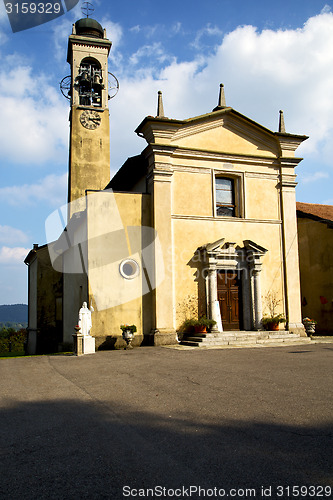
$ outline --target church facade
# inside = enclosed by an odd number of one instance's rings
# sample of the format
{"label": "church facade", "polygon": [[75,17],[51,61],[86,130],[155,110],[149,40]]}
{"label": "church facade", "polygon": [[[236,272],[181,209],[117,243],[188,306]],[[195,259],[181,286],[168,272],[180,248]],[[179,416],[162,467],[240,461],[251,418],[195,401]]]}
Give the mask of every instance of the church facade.
{"label": "church facade", "polygon": [[29,334],[31,349],[35,348],[40,332],[52,328],[59,344],[70,344],[83,300],[93,309],[91,332],[99,348],[122,345],[120,325],[125,323],[137,326],[133,345],[145,343],[159,345],[176,343],[177,332],[185,319],[205,315],[218,323],[213,329],[256,331],[262,328],[261,318],[269,313],[269,300],[274,296],[278,312],[286,317],[286,327],[290,332],[304,334],[302,325],[295,197],[296,178],[295,169],[301,159],[295,155],[296,148],[308,137],[285,133],[282,113],[278,132],[271,131],[226,105],[223,86],[221,86],[217,106],[207,114],[184,120],[175,120],[164,116],[162,97],[159,92],[157,116],[147,116],[135,131],[146,143],[140,155],[128,159],[110,181],[108,88],[106,83],[108,74],[107,58],[111,45],[102,27],[91,18],[76,22],[69,38],[68,61],[71,65],[70,102],[70,144],[69,189],[66,227],[58,239],[43,247],[35,246],[26,259],[29,269]]}

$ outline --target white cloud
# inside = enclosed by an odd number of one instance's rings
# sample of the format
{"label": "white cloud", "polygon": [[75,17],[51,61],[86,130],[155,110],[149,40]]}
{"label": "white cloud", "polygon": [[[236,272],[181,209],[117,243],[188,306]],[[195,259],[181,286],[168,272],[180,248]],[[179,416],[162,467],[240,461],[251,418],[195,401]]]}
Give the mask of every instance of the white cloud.
{"label": "white cloud", "polygon": [[156,42],[150,45],[145,45],[139,48],[130,58],[130,64],[137,65],[144,58],[149,58],[151,63],[155,59],[157,59],[159,64],[163,64],[166,60],[170,60],[170,56],[167,55],[161,43],[160,42]]}
{"label": "white cloud", "polygon": [[128,30],[131,32],[137,34],[141,31],[141,29],[140,25],[136,25],[132,27]]}
{"label": "white cloud", "polygon": [[[297,154],[315,158],[324,153],[327,163],[332,164],[333,150],[333,53],[333,14],[325,9],[323,13],[311,18],[299,29],[274,30],[267,29],[260,32],[254,26],[242,26],[225,35],[213,53],[197,55],[193,60],[186,62],[167,59],[163,53],[163,46],[153,44],[140,47],[132,57],[132,63],[140,63],[140,67],[134,72],[132,64],[124,67],[120,82],[120,91],[116,99],[110,104],[111,112],[112,142],[116,145],[112,151],[113,159],[117,157],[118,148],[129,151],[137,140],[133,134],[128,139],[129,131],[138,125],[145,116],[156,113],[156,90],[163,90],[165,115],[171,118],[183,119],[211,111],[217,103],[220,82],[224,82],[227,104],[272,130],[278,130],[279,109],[284,109],[287,132],[311,136],[298,149]],[[202,30],[205,35],[219,35],[219,29],[211,26]],[[157,65],[153,54],[156,47],[162,52]]]}
{"label": "white cloud", "polygon": [[180,22],[175,22],[172,27],[171,30],[172,34],[178,34],[182,32],[182,23]]}
{"label": "white cloud", "polygon": [[194,40],[191,45],[196,49],[198,50],[202,50],[206,48],[206,45],[203,40],[207,36],[211,37],[214,36],[218,36],[220,39],[222,35],[222,31],[216,26],[212,26],[211,24],[207,24],[206,26],[198,31]]}
{"label": "white cloud", "polygon": [[318,181],[318,180],[325,179],[329,178],[329,174],[327,172],[323,172],[319,171],[308,175],[302,176],[300,175],[299,177],[301,182],[306,184]]}
{"label": "white cloud", "polygon": [[331,8],[330,5],[326,4],[324,4],[326,5],[322,8],[321,13],[322,14],[331,12]]}
{"label": "white cloud", "polygon": [[113,47],[119,47],[122,41],[123,35],[123,30],[120,24],[112,22],[111,20],[106,17],[104,17],[101,22],[101,24],[106,30],[106,34],[108,39],[112,41]]}
{"label": "white cloud", "polygon": [[5,225],[4,226],[0,225],[0,242],[8,244],[11,244],[21,242],[26,242],[28,239],[28,235],[21,230]]}
{"label": "white cloud", "polygon": [[5,158],[21,164],[34,163],[34,165],[42,164],[50,160],[57,162],[63,162],[67,157],[68,131],[68,111],[59,94],[42,73],[35,74],[30,66],[22,65],[19,57],[12,55],[3,59],[0,71],[0,99],[2,123],[6,125],[2,127],[0,138],[0,147],[4,166],[6,163]]}
{"label": "white cloud", "polygon": [[54,55],[55,59],[59,62],[65,62],[64,54],[66,51],[68,41],[68,37],[72,30],[72,26],[75,21],[82,17],[81,6],[77,5],[54,23],[51,23],[50,27],[52,27],[54,44]]}
{"label": "white cloud", "polygon": [[4,246],[0,248],[0,264],[9,264],[13,265],[22,263],[27,255],[29,253],[30,249],[21,247],[16,247],[12,248],[5,246]]}
{"label": "white cloud", "polygon": [[19,206],[33,205],[42,202],[46,202],[48,206],[57,206],[62,205],[66,201],[67,189],[67,173],[59,176],[52,174],[45,177],[45,178],[34,184],[29,184],[14,186],[0,188],[0,196],[2,201],[10,205],[14,206],[21,205]]}

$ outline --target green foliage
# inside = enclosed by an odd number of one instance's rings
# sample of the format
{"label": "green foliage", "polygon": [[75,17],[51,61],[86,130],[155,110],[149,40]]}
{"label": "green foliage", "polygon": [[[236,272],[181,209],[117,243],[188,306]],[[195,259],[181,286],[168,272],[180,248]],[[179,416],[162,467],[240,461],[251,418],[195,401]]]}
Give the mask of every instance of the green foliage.
{"label": "green foliage", "polygon": [[134,334],[137,330],[137,329],[136,325],[132,324],[134,325],[123,324],[119,326],[121,327],[120,328],[123,332],[127,330],[131,331]]}
{"label": "green foliage", "polygon": [[307,317],[303,319],[303,323],[304,325],[309,324],[315,324],[313,325],[317,324],[317,321],[313,319],[311,319]]}
{"label": "green foliage", "polygon": [[205,327],[209,330],[210,329],[216,324],[215,320],[208,319],[206,316],[203,316],[198,319],[193,318],[185,320],[180,327],[179,331],[182,332],[189,332],[193,331],[195,327]]}
{"label": "green foliage", "polygon": [[2,328],[0,331],[0,353],[19,352],[23,352],[27,334],[26,330],[24,329],[17,331],[12,328]]}
{"label": "green foliage", "polygon": [[262,322],[263,326],[267,326],[268,324],[273,323],[277,324],[285,322],[286,320],[282,313],[274,316],[267,316],[263,318],[262,317]]}

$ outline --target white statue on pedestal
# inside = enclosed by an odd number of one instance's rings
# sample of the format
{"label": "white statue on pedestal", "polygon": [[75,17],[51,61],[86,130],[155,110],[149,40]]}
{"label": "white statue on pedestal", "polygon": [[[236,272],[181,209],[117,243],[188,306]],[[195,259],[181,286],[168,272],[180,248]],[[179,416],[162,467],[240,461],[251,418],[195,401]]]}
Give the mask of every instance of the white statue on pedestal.
{"label": "white statue on pedestal", "polygon": [[83,302],[83,304],[80,310],[79,311],[79,317],[78,324],[80,328],[80,333],[83,335],[90,335],[90,331],[92,326],[91,313],[93,309],[93,307],[91,311],[87,306],[87,302]]}

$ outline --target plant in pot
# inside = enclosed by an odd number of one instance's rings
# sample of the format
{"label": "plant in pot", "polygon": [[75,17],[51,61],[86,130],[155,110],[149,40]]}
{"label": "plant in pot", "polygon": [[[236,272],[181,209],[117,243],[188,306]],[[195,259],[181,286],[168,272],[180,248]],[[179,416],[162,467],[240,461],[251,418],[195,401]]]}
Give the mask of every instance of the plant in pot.
{"label": "plant in pot", "polygon": [[267,316],[262,318],[262,324],[266,330],[271,331],[278,331],[279,329],[279,323],[283,323],[287,320],[285,318],[282,314],[278,314],[278,315],[271,316]]}
{"label": "plant in pot", "polygon": [[205,316],[203,316],[198,319],[191,318],[184,321],[181,328],[183,332],[188,332],[195,331],[195,333],[206,333],[208,329],[209,330],[216,324],[216,320],[209,319]]}
{"label": "plant in pot", "polygon": [[271,331],[279,331],[279,323],[284,323],[286,320],[282,313],[277,314],[277,309],[282,300],[278,298],[277,292],[272,290],[273,291],[268,292],[265,298],[265,301],[269,314],[264,316],[262,319],[262,324],[265,329]]}
{"label": "plant in pot", "polygon": [[303,324],[305,328],[307,335],[313,335],[315,332],[315,330],[317,322],[313,319],[307,317],[303,319]]}
{"label": "plant in pot", "polygon": [[132,340],[135,332],[137,331],[137,329],[136,325],[133,325],[123,324],[119,326],[122,331],[122,336],[126,343],[126,348],[132,348],[131,343]]}

